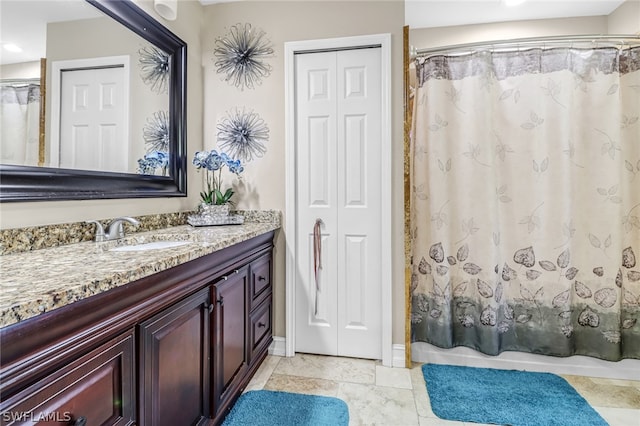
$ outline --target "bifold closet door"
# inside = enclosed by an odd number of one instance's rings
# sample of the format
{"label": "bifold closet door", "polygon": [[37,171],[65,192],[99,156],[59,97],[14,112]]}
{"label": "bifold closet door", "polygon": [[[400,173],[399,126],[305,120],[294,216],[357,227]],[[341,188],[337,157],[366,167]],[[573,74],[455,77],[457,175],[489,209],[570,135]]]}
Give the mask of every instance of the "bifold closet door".
{"label": "bifold closet door", "polygon": [[380,267],[382,261],[391,261],[380,257],[381,202],[390,195],[380,193],[381,136],[381,48],[374,47],[345,50],[296,54],[296,161],[297,237],[296,336],[296,352],[302,352],[376,359],[381,359],[381,290]]}

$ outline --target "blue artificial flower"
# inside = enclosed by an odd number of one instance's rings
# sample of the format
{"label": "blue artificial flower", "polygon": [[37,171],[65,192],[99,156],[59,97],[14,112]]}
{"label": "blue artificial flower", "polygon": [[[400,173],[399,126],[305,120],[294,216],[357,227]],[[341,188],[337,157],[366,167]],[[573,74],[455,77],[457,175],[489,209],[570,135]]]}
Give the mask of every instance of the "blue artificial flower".
{"label": "blue artificial flower", "polygon": [[192,163],[193,163],[193,165],[200,169],[201,168],[206,168],[206,162],[209,155],[209,152],[205,151],[200,151],[195,153]]}
{"label": "blue artificial flower", "polygon": [[157,168],[165,169],[168,165],[169,157],[167,152],[161,151],[152,151],[152,152],[145,154],[143,158],[138,159],[139,173],[144,174],[153,174]]}
{"label": "blue artificial flower", "polygon": [[243,171],[244,169],[242,165],[240,160],[230,160],[227,164],[231,172],[237,175],[240,175]]}
{"label": "blue artificial flower", "polygon": [[199,169],[206,169],[205,179],[206,183],[206,190],[200,193],[202,201],[206,204],[218,204],[233,203],[230,199],[235,192],[230,188],[223,192],[222,185],[222,169],[227,166],[230,172],[239,176],[244,170],[240,160],[233,160],[228,154],[214,150],[209,151],[201,151],[195,153],[192,163]]}
{"label": "blue artificial flower", "polygon": [[154,168],[162,167],[166,167],[168,164],[168,156],[166,152],[160,151],[154,151],[145,155],[145,159],[151,162]]}
{"label": "blue artificial flower", "polygon": [[216,171],[220,169],[224,166],[224,162],[221,157],[217,152],[216,150],[212,150],[209,154],[206,160],[205,164],[205,168],[208,170],[212,171]]}
{"label": "blue artificial flower", "polygon": [[139,173],[147,175],[148,174],[153,174],[154,169],[151,166],[147,160],[143,158],[139,158],[141,159],[138,159],[138,165]]}

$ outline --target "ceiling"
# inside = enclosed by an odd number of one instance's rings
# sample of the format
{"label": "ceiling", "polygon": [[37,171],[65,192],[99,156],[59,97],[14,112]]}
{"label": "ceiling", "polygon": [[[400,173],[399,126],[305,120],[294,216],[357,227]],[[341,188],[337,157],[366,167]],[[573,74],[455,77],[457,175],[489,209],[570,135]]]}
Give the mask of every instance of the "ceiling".
{"label": "ceiling", "polygon": [[[519,6],[507,7],[499,0],[405,0],[405,23],[412,28],[423,28],[533,19],[544,19],[574,16],[589,16],[608,15],[625,0],[531,0]],[[48,0],[44,1],[0,0],[0,43],[16,43],[24,49],[22,53],[12,53],[2,49],[0,53],[0,63],[4,64],[37,60],[45,55],[44,41],[46,30],[46,22],[71,20],[97,16],[97,10],[82,0]],[[239,0],[199,0],[203,5]],[[378,1],[376,0],[357,0],[361,1]]]}

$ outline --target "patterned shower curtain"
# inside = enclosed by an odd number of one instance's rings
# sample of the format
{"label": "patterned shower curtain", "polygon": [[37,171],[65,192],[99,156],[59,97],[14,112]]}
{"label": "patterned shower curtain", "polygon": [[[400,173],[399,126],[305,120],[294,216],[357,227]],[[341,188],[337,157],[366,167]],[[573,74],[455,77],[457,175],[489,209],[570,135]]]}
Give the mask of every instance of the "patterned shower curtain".
{"label": "patterned shower curtain", "polygon": [[4,164],[25,165],[34,166],[38,165],[39,155],[40,92],[40,84],[1,84],[0,92],[0,163]]}
{"label": "patterned shower curtain", "polygon": [[412,339],[445,348],[465,345],[492,356],[508,350],[558,356],[583,355],[609,360],[640,357],[640,169],[640,48],[550,49],[534,48],[515,52],[479,51],[469,54],[418,59],[411,146],[412,212]]}

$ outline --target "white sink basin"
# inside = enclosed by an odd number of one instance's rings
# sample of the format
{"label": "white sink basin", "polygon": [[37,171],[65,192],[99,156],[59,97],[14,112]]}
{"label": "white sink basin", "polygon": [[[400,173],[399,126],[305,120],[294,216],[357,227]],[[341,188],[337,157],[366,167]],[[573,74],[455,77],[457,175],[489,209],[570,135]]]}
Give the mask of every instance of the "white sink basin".
{"label": "white sink basin", "polygon": [[142,251],[163,249],[177,247],[192,243],[189,241],[155,241],[157,242],[152,242],[133,245],[128,245],[116,247],[109,250],[110,251],[119,252]]}

